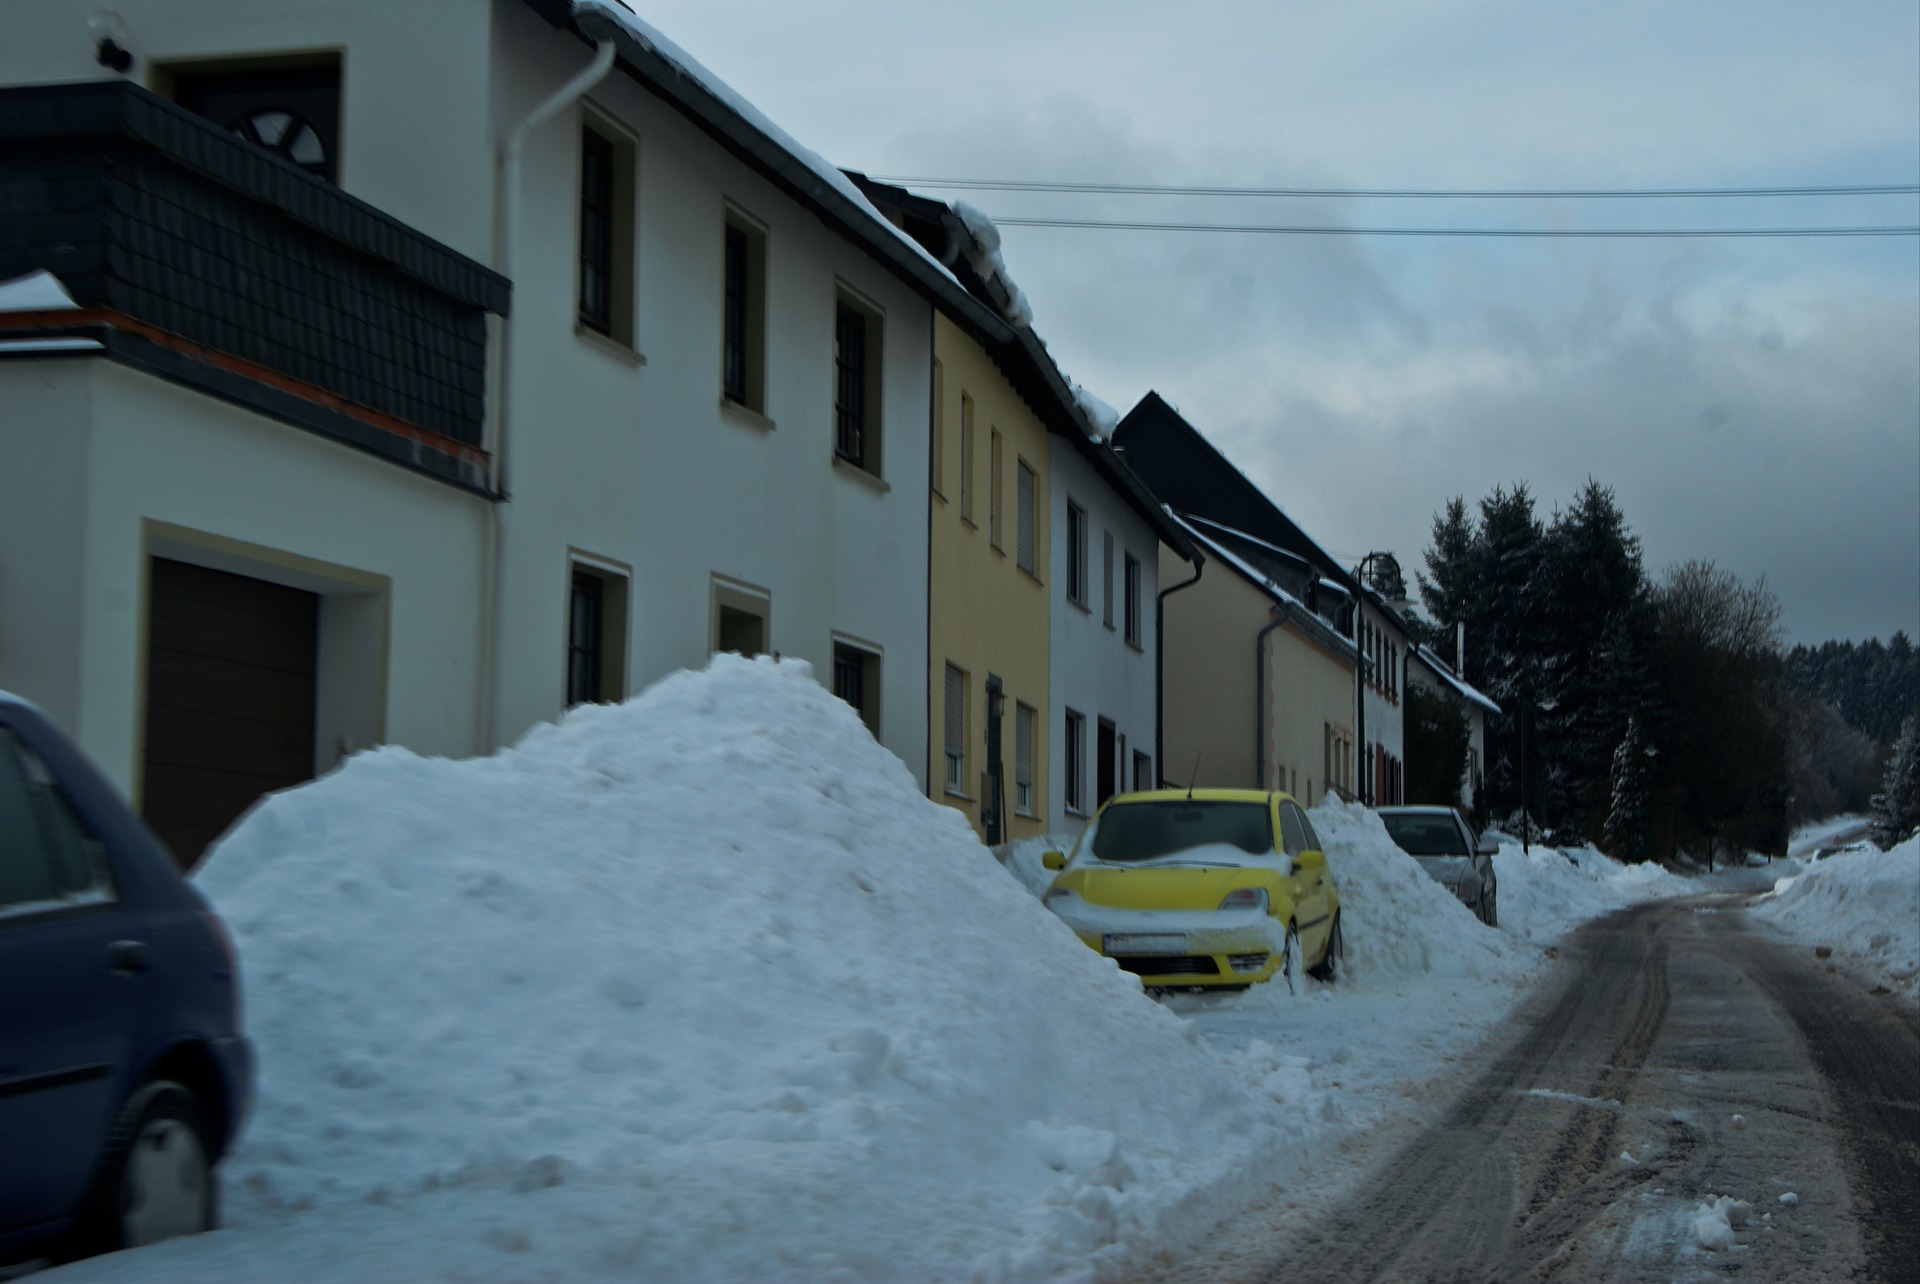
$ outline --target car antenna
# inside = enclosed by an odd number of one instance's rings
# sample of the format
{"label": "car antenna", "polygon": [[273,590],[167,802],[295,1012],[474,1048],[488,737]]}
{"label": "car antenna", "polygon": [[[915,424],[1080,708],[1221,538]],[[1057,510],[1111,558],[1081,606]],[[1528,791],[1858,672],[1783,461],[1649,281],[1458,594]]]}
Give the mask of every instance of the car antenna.
{"label": "car antenna", "polygon": [[1198,767],[1202,758],[1203,750],[1196,752],[1195,764],[1190,775],[1189,787],[1187,793],[1187,800],[1191,801],[1197,780]]}

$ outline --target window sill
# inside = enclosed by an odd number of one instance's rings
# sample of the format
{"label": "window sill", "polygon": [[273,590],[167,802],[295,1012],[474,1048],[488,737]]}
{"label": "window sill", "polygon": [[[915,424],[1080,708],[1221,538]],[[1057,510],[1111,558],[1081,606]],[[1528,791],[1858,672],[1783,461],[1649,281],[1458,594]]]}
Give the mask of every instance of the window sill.
{"label": "window sill", "polygon": [[937,487],[930,487],[930,493],[933,498],[937,499],[943,504],[948,504],[950,502],[944,492]]}
{"label": "window sill", "polygon": [[723,395],[719,403],[720,409],[726,417],[747,426],[769,432],[776,430],[775,422],[748,406]]}
{"label": "window sill", "polygon": [[1064,809],[1064,813],[1068,816],[1084,819],[1090,817],[1091,813],[1068,804]]}
{"label": "window sill", "polygon": [[1070,596],[1067,600],[1068,604],[1078,609],[1084,614],[1091,615],[1090,607],[1085,600],[1076,599]]}
{"label": "window sill", "polygon": [[621,359],[631,366],[642,367],[648,365],[647,358],[633,347],[604,333],[576,321],[574,331],[577,338],[615,358]]}
{"label": "window sill", "polygon": [[1044,581],[1041,580],[1032,568],[1022,566],[1018,569],[1037,586],[1044,587]]}
{"label": "window sill", "polygon": [[959,800],[971,804],[977,801],[974,797],[949,787],[944,789],[944,796],[948,798]]}
{"label": "window sill", "polygon": [[1107,631],[1112,632],[1116,631],[1116,627],[1112,621],[1108,620],[1103,620],[1103,626]]}
{"label": "window sill", "polygon": [[1137,653],[1144,654],[1144,646],[1138,639],[1125,639],[1125,645]]}
{"label": "window sill", "polygon": [[1007,555],[1004,549],[998,545],[990,545],[991,551],[1000,558],[1004,560]]}
{"label": "window sill", "polygon": [[969,516],[963,513],[960,520],[969,528],[978,531],[978,524]]}
{"label": "window sill", "polygon": [[866,469],[836,454],[831,457],[834,469],[853,480],[872,488],[879,494],[888,494],[892,489],[889,483]]}

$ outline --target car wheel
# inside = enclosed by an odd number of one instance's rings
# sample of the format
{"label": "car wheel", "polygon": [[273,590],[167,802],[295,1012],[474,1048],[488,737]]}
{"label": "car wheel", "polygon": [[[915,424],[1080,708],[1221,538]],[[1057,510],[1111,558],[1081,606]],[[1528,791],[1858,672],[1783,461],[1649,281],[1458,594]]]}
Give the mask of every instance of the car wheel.
{"label": "car wheel", "polygon": [[1336,911],[1329,934],[1326,950],[1320,963],[1308,970],[1308,975],[1320,982],[1332,982],[1336,978],[1338,966],[1344,954],[1344,943],[1340,917]]}
{"label": "car wheel", "polygon": [[209,1130],[197,1098],[180,1083],[161,1080],[149,1084],[130,1099],[110,1140],[90,1214],[82,1232],[83,1251],[103,1252],[134,1247],[211,1229],[216,1221],[217,1195],[208,1142]]}

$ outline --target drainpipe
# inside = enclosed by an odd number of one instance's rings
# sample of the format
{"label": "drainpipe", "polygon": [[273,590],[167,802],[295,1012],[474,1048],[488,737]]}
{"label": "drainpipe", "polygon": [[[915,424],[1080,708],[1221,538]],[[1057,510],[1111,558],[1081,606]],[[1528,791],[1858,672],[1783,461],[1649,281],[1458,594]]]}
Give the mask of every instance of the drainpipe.
{"label": "drainpipe", "polygon": [[1281,626],[1285,617],[1280,607],[1271,608],[1272,620],[1257,633],[1255,645],[1256,681],[1255,717],[1256,759],[1256,780],[1253,787],[1260,790],[1268,790],[1265,775],[1265,733],[1266,708],[1265,673],[1266,639],[1273,631]]}
{"label": "drainpipe", "polygon": [[[495,428],[495,488],[497,495],[487,533],[484,618],[482,752],[490,752],[497,746],[501,637],[504,626],[503,587],[510,484],[513,356],[512,316],[500,319],[498,356],[494,384]],[[600,39],[591,62],[519,121],[508,133],[500,148],[495,206],[494,264],[497,270],[514,286],[520,209],[521,157],[527,136],[595,87],[611,71],[617,49],[611,39]]]}
{"label": "drainpipe", "polygon": [[1155,650],[1156,680],[1155,748],[1155,773],[1160,783],[1166,783],[1164,748],[1164,602],[1171,594],[1191,587],[1200,580],[1204,567],[1204,560],[1195,563],[1193,576],[1188,580],[1160,591],[1156,597],[1156,646]]}

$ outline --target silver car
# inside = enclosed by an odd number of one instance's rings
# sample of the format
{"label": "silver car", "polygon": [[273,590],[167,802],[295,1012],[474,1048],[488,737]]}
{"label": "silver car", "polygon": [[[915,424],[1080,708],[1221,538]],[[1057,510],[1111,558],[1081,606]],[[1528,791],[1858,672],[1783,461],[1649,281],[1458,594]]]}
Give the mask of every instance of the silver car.
{"label": "silver car", "polygon": [[1492,858],[1498,852],[1498,841],[1490,836],[1477,837],[1455,810],[1444,806],[1387,806],[1377,809],[1390,837],[1431,877],[1449,889],[1488,926],[1497,926],[1497,884]]}

